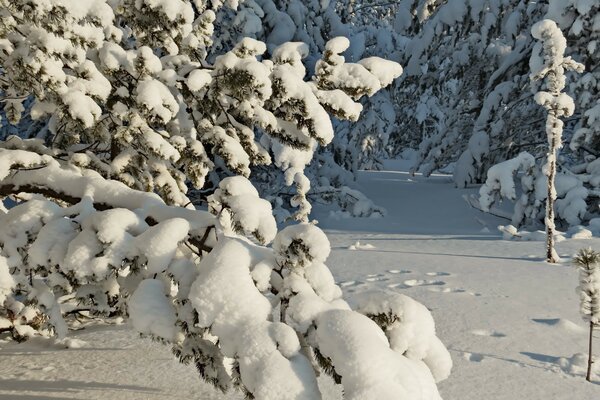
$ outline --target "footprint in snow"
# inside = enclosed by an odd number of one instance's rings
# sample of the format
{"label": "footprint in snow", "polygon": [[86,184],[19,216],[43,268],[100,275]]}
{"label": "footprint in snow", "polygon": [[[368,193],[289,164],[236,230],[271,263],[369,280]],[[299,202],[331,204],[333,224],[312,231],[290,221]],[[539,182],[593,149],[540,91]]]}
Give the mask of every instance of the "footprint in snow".
{"label": "footprint in snow", "polygon": [[444,285],[447,283],[443,281],[433,280],[425,280],[413,279],[409,280],[405,280],[403,284],[409,287],[434,285],[436,286],[440,285]]}
{"label": "footprint in snow", "polygon": [[364,282],[352,280],[348,281],[341,282],[340,281],[339,286],[343,288],[346,287],[363,285],[364,283]]}
{"label": "footprint in snow", "polygon": [[387,287],[392,289],[395,288],[407,288],[407,286],[405,284],[401,283],[395,283],[387,285]]}
{"label": "footprint in snow", "polygon": [[463,358],[466,360],[474,362],[479,362],[483,361],[484,357],[482,354],[465,352],[464,354],[463,352]]}
{"label": "footprint in snow", "polygon": [[491,330],[480,329],[476,330],[472,330],[471,333],[474,335],[481,336],[485,336],[499,338],[506,337],[507,335],[503,333],[497,331]]}
{"label": "footprint in snow", "polygon": [[447,272],[428,272],[424,275],[431,276],[450,276],[453,275]]}
{"label": "footprint in snow", "polygon": [[369,276],[368,274],[365,280],[368,282],[372,282],[385,281],[389,280],[389,278],[386,278],[384,274],[370,274]]}
{"label": "footprint in snow", "polygon": [[433,287],[429,289],[428,290],[432,292],[445,293],[462,293],[477,297],[481,296],[481,294],[476,292],[468,291],[465,289],[460,288],[440,287]]}
{"label": "footprint in snow", "polygon": [[391,274],[408,274],[414,272],[410,270],[401,269],[403,270],[392,269],[387,271],[387,272]]}

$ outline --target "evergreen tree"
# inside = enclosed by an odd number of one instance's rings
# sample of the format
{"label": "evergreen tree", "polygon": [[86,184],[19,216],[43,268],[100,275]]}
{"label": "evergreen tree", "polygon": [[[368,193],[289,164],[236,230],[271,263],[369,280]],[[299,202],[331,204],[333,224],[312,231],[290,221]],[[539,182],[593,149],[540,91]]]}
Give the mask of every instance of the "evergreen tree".
{"label": "evergreen tree", "polygon": [[574,259],[574,263],[579,267],[579,279],[580,283],[577,289],[580,296],[580,311],[584,320],[589,323],[588,367],[586,377],[587,381],[591,381],[591,373],[593,361],[592,345],[594,328],[600,323],[600,253],[594,251],[589,248],[580,250]]}

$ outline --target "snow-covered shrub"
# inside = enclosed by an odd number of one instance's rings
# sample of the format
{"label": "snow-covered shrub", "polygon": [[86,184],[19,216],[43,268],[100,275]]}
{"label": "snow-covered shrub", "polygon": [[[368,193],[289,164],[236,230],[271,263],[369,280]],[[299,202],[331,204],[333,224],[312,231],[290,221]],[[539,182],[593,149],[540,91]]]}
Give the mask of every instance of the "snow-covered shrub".
{"label": "snow-covered shrub", "polygon": [[[308,81],[302,60],[308,53],[305,44],[285,40],[269,48],[262,42],[246,37],[224,52],[212,49],[212,32],[222,2],[171,0],[94,0],[79,2],[64,0],[0,0],[0,91],[4,107],[2,124],[36,121],[35,138],[10,137],[0,142],[0,330],[19,340],[34,336],[66,337],[74,314],[101,318],[128,317],[136,331],[170,345],[182,362],[193,364],[204,379],[224,391],[233,387],[256,399],[319,399],[318,364],[344,386],[345,397],[360,400],[375,393],[380,398],[440,399],[434,382],[449,372],[443,347],[435,347],[441,364],[431,364],[429,351],[406,355],[391,346],[384,332],[366,316],[349,308],[325,263],[330,250],[326,235],[315,226],[304,222],[278,232],[269,201],[262,200],[248,178],[254,169],[273,163],[282,171],[285,185],[296,188],[290,203],[298,209],[293,218],[305,221],[311,208],[306,196],[311,184],[304,171],[318,147],[328,145],[334,135],[330,116],[356,120],[361,110],[360,97],[376,93],[400,73],[399,65],[373,57],[348,64],[340,54],[350,46],[346,38],[336,38],[324,44],[325,52],[315,65],[315,73]],[[432,318],[422,306],[417,313],[407,312],[400,317],[407,324]],[[433,344],[435,335],[432,324],[418,325]],[[191,200],[207,203],[208,211],[197,209]]]}
{"label": "snow-covered shrub", "polygon": [[[527,168],[520,167],[513,171],[511,167],[517,167],[516,164],[525,152],[515,158],[495,165],[488,170],[488,179],[480,189],[479,204],[481,211],[491,212],[492,206],[506,200],[515,202],[510,223],[515,227],[521,227],[528,230],[536,230],[543,227],[545,215],[545,205],[547,193],[547,179],[531,155],[527,164]],[[565,229],[569,226],[576,228],[589,219],[588,204],[589,191],[579,177],[571,174],[563,173],[557,173],[555,180],[556,199],[555,206],[555,217]],[[504,171],[503,175],[498,176],[499,171]],[[520,176],[520,179],[513,179]]]}
{"label": "snow-covered shrub", "polygon": [[530,186],[529,178],[531,174],[530,172],[535,165],[535,158],[527,152],[523,152],[514,158],[495,165],[488,170],[486,183],[479,190],[480,196],[479,200],[482,211],[489,211],[492,204],[503,198],[511,200],[516,200],[517,194],[514,180],[516,175],[519,171],[523,172],[521,182],[523,186]]}

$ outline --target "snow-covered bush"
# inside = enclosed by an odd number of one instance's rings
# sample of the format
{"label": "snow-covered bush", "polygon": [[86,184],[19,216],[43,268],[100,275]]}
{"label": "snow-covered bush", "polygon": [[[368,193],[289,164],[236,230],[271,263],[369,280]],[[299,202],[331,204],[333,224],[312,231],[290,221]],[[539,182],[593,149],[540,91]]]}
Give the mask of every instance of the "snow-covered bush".
{"label": "snow-covered bush", "polygon": [[[102,318],[128,317],[137,331],[169,345],[182,362],[194,364],[202,377],[224,391],[234,387],[257,399],[319,399],[320,395],[316,380],[319,368],[333,376],[349,399],[379,398],[440,399],[435,382],[447,376],[451,366],[447,352],[436,337],[430,313],[422,306],[403,298],[386,311],[397,325],[415,327],[406,333],[407,344],[392,344],[370,310],[385,298],[377,298],[364,314],[350,309],[324,263],[331,249],[323,231],[305,221],[278,231],[269,201],[262,200],[248,178],[253,170],[272,163],[282,171],[285,185],[296,188],[291,200],[296,220],[307,221],[311,206],[306,197],[311,184],[304,171],[318,147],[327,145],[334,135],[330,116],[356,121],[361,110],[360,98],[386,87],[400,72],[399,65],[372,57],[348,64],[340,54],[350,46],[346,38],[328,40],[309,80],[302,60],[308,53],[306,44],[284,40],[269,48],[261,41],[244,38],[228,51],[219,52],[211,46],[216,15],[221,15],[221,2],[170,0],[94,0],[79,2],[64,0],[0,0],[0,91],[3,107],[3,125],[35,122],[32,138],[10,137],[0,143],[0,328],[18,341],[34,336],[66,336],[74,315]],[[354,205],[359,213],[365,200],[359,198]],[[193,202],[207,204],[207,211],[196,208]]]}
{"label": "snow-covered bush", "polygon": [[[497,164],[488,170],[488,181],[480,188],[479,209],[487,212],[492,211],[492,206],[506,200],[515,202],[510,223],[516,227],[521,227],[527,230],[536,230],[543,227],[545,215],[545,205],[547,193],[547,177],[540,171],[539,166],[531,156],[526,168],[517,169],[513,171],[510,167],[516,167],[516,162],[524,156],[520,155],[513,159]],[[565,173],[557,173],[555,180],[556,199],[555,206],[555,217],[565,229],[569,226],[576,228],[589,218],[589,206],[586,201],[590,193],[578,176]],[[503,170],[501,180],[496,176]],[[512,178],[520,176],[517,181]]]}
{"label": "snow-covered bush", "polygon": [[[530,172],[535,165],[535,160],[533,156],[526,152],[522,152],[516,157],[493,166],[488,170],[486,183],[480,187],[480,196],[479,200],[482,211],[489,211],[492,204],[504,198],[511,200],[516,200],[517,194],[514,179],[518,172],[522,171],[521,183],[523,187],[531,186],[530,179]],[[523,196],[527,196],[524,192]]]}

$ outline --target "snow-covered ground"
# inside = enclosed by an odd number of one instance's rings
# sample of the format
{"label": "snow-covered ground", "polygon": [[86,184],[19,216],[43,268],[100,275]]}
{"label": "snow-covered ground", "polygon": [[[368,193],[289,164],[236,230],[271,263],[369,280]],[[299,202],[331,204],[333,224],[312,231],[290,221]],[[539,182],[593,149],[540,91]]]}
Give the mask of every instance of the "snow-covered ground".
{"label": "snow-covered ground", "polygon": [[[405,164],[397,162],[387,164],[389,171],[361,173],[360,182],[365,193],[389,212],[381,219],[330,219],[326,211],[316,212],[321,226],[326,228],[333,249],[328,263],[349,302],[356,293],[377,288],[404,293],[427,305],[434,315],[439,336],[451,352],[454,362],[453,374],[438,386],[445,400],[457,399],[600,400],[600,362],[594,384],[586,383],[580,370],[568,360],[576,353],[586,353],[587,331],[578,313],[577,272],[566,260],[562,266],[543,263],[544,243],[504,241],[495,226],[508,222],[473,210],[462,198],[463,193],[476,193],[477,188],[456,190],[448,176],[438,175],[426,179],[403,172]],[[89,343],[85,347],[66,349],[36,340],[22,344],[0,342],[0,400],[74,399],[242,399],[240,395],[222,395],[199,381],[193,367],[180,365],[165,346],[141,339],[125,326],[96,326],[73,332],[72,337]],[[558,243],[558,253],[567,259],[582,246],[600,248],[600,239],[569,240]],[[340,398],[337,390],[329,389],[329,399]],[[323,379],[322,385],[332,386]]]}

